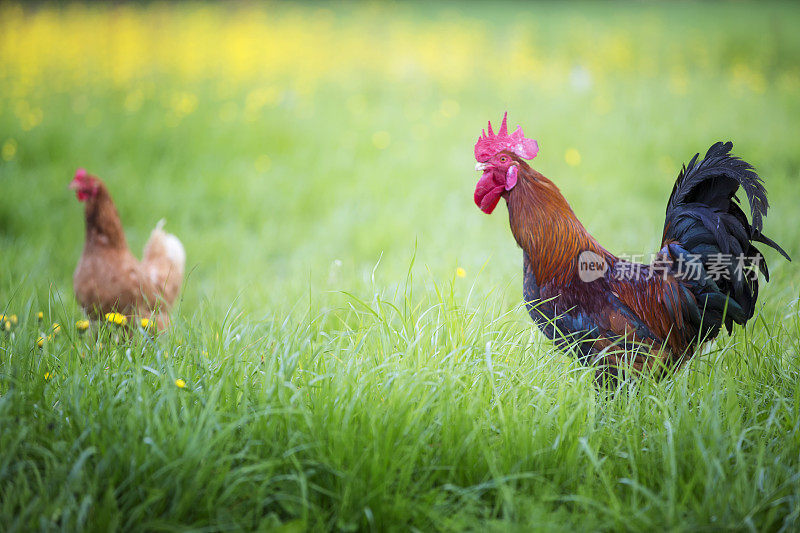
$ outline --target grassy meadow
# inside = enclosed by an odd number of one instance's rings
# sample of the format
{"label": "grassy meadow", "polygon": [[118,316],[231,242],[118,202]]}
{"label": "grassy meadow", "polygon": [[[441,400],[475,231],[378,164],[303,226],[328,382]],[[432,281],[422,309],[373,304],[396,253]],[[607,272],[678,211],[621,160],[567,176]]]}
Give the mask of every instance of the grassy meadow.
{"label": "grassy meadow", "polygon": [[[666,202],[681,164],[723,139],[764,176],[771,204],[764,232],[800,258],[800,5],[729,3],[209,4],[0,4],[0,315],[0,484],[0,530],[497,530],[730,530],[797,531],[800,525],[800,271],[768,250],[771,282],[762,286],[757,317],[731,336],[723,334],[686,368],[658,384],[644,379],[609,394],[595,390],[592,370],[581,367],[538,334],[521,303],[521,254],[512,237],[503,204],[489,217],[475,208],[473,144],[488,120],[499,121],[504,111],[541,145],[533,166],[557,183],[586,227],[613,253],[648,254],[659,246]],[[78,166],[105,179],[136,255],[162,216],[187,249],[187,276],[170,332],[153,339],[139,331],[126,341],[107,323],[95,335],[79,333],[71,278],[84,241],[83,210],[67,186]]]}

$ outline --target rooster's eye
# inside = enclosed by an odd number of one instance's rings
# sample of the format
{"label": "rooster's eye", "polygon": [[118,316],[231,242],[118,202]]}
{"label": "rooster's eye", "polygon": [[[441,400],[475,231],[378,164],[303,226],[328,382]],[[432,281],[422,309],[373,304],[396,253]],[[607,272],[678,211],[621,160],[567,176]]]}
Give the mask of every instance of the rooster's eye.
{"label": "rooster's eye", "polygon": [[503,163],[507,161],[509,159],[505,156],[503,156],[500,158],[500,162],[504,162]]}

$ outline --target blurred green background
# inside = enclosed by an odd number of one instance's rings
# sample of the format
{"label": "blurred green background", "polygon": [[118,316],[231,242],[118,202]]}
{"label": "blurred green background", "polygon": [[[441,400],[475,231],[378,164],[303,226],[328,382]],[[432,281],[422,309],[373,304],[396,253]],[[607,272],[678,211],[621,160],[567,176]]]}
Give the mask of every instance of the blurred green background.
{"label": "blurred green background", "polygon": [[[0,5],[0,314],[20,315],[0,340],[0,522],[13,530],[143,529],[148,530],[389,530],[793,530],[800,519],[800,456],[798,268],[768,251],[772,281],[760,291],[759,315],[731,336],[722,334],[680,372],[660,382],[633,380],[610,396],[593,387],[593,374],[542,338],[521,305],[521,258],[502,205],[489,217],[474,206],[474,143],[488,120],[499,121],[504,111],[542,148],[532,165],[559,185],[583,223],[610,252],[647,255],[659,247],[666,202],[681,164],[719,140],[733,140],[735,153],[754,164],[765,180],[771,204],[764,232],[800,258],[800,5],[793,3],[425,3],[394,4],[184,3]],[[170,332],[154,339],[138,331],[127,339],[109,324],[95,334],[78,334],[71,278],[84,241],[83,209],[67,186],[79,166],[106,180],[136,255],[160,217],[186,246],[188,275]]]}
{"label": "blurred green background", "polygon": [[[386,4],[197,4],[0,6],[0,302],[20,291],[44,297],[52,289],[70,297],[72,272],[83,243],[82,209],[66,186],[79,165],[107,181],[136,255],[161,216],[186,245],[190,275],[184,291],[184,309],[190,312],[202,302],[223,310],[233,303],[257,314],[280,313],[309,292],[364,288],[381,256],[375,279],[386,286],[402,280],[417,246],[417,269],[435,279],[448,278],[461,266],[471,280],[486,263],[477,287],[519,286],[521,260],[502,209],[487,218],[473,205],[473,143],[488,119],[498,121],[504,112],[542,147],[533,165],[558,184],[585,225],[610,251],[648,254],[658,247],[666,200],[680,165],[718,140],[734,140],[736,151],[764,175],[772,204],[765,232],[798,256],[800,215],[795,207],[800,186],[800,34],[800,8],[795,4],[444,3]],[[778,287],[766,291],[766,298],[784,299],[797,294],[788,267],[770,255]]]}

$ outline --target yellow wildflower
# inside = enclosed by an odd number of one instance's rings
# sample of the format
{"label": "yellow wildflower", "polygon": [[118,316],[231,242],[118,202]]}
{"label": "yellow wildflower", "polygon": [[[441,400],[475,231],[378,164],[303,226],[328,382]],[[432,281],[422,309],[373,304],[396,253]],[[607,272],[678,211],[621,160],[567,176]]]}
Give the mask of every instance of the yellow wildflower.
{"label": "yellow wildflower", "polygon": [[52,327],[53,331],[53,335],[59,334],[61,330],[61,328],[60,324],[57,323],[53,323]]}
{"label": "yellow wildflower", "polygon": [[76,326],[79,332],[85,332],[90,326],[90,322],[87,320],[80,320],[76,322]]}
{"label": "yellow wildflower", "polygon": [[146,330],[149,328],[150,324],[150,320],[146,318],[142,318],[140,321],[141,328]]}
{"label": "yellow wildflower", "polygon": [[565,153],[565,159],[566,163],[570,166],[576,166],[580,165],[581,161],[581,154],[577,149],[573,148],[568,148]]}
{"label": "yellow wildflower", "polygon": [[44,375],[44,377],[45,381],[49,381],[53,376],[52,375],[50,372],[46,372]]}
{"label": "yellow wildflower", "polygon": [[182,389],[185,388],[186,384],[186,382],[182,379],[179,378],[175,380],[175,384],[177,387]]}
{"label": "yellow wildflower", "polygon": [[46,339],[42,336],[39,336],[36,343],[38,348],[42,348],[44,345]]}
{"label": "yellow wildflower", "polygon": [[123,326],[127,325],[128,321],[127,317],[119,313],[114,312],[105,314],[105,318],[107,322],[112,323],[118,326]]}
{"label": "yellow wildflower", "polygon": [[5,331],[10,331],[11,327],[11,325],[10,321],[5,321],[3,324],[3,329],[4,327]]}
{"label": "yellow wildflower", "polygon": [[18,324],[18,318],[16,314],[8,315],[0,314],[0,324],[3,324],[8,323],[10,327],[10,325],[14,325],[14,326]]}
{"label": "yellow wildflower", "polygon": [[42,311],[39,311],[37,314],[37,320],[40,322],[42,322],[44,316]]}
{"label": "yellow wildflower", "polygon": [[456,276],[460,278],[462,278],[466,277],[466,272],[464,268],[460,267],[459,266],[456,270]]}
{"label": "yellow wildflower", "polygon": [[17,142],[13,139],[7,139],[3,144],[1,149],[0,147],[0,156],[3,160],[7,161],[11,161],[14,157],[17,151]]}

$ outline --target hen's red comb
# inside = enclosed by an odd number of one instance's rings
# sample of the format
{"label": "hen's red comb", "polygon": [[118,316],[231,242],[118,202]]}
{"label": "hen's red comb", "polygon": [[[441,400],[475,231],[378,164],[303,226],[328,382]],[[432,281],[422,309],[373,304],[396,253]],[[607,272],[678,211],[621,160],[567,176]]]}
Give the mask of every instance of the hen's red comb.
{"label": "hen's red comb", "polygon": [[520,126],[511,134],[508,134],[507,122],[507,111],[504,115],[500,129],[496,135],[493,131],[491,122],[488,123],[488,136],[484,129],[481,135],[475,145],[474,150],[476,160],[480,162],[485,162],[497,153],[507,149],[523,159],[533,159],[537,154],[539,149],[537,141],[526,138]]}

